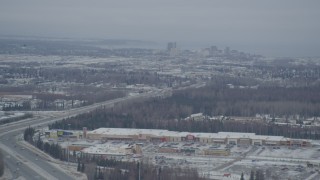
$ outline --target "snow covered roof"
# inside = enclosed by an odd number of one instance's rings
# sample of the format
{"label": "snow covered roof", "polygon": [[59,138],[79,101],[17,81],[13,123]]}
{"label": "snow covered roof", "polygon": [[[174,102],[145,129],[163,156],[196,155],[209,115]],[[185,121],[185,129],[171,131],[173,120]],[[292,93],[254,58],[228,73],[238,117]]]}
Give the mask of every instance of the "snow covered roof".
{"label": "snow covered roof", "polygon": [[86,148],[82,150],[81,151],[85,153],[93,154],[108,155],[125,155],[129,153],[125,150],[132,147],[129,146],[131,145],[121,143],[117,144],[107,143],[103,143],[105,144],[97,144]]}
{"label": "snow covered roof", "polygon": [[92,131],[88,131],[88,134],[99,134],[111,136],[116,136],[123,135],[121,136],[147,135],[157,137],[185,137],[188,135],[192,135],[197,138],[203,138],[224,139],[242,139],[240,138],[247,139],[257,140],[276,141],[285,141],[290,140],[290,138],[286,138],[282,136],[271,136],[257,135],[254,133],[229,132],[208,133],[194,132],[182,132],[172,131],[160,129],[140,129],[120,128],[100,128]]}
{"label": "snow covered roof", "polygon": [[92,131],[88,131],[87,135],[88,134],[96,134],[113,135],[137,135],[142,134],[159,135],[165,135],[169,132],[168,130],[148,129],[139,129],[121,128],[100,128]]}
{"label": "snow covered roof", "polygon": [[249,138],[251,139],[255,137],[256,136],[255,133],[247,133],[231,132],[218,132],[218,135],[222,137],[231,138]]}

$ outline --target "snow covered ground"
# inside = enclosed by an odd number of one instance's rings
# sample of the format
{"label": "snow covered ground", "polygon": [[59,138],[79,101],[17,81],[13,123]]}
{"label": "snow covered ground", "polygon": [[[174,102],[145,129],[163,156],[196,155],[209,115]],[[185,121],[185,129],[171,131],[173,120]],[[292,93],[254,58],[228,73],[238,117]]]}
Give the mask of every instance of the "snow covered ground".
{"label": "snow covered ground", "polygon": [[233,146],[230,150],[230,156],[214,156],[190,154],[187,155],[182,153],[157,153],[157,149],[161,144],[156,145],[152,144],[149,144],[142,148],[144,149],[143,155],[145,160],[161,166],[176,167],[178,166],[183,167],[188,167],[197,168],[199,172],[202,176],[214,179],[240,179],[241,173],[244,173],[245,179],[249,179],[251,170],[257,170],[259,169],[263,171],[265,179],[290,179],[292,180],[311,179],[315,180],[320,178],[319,172],[320,168],[316,166],[312,167],[306,166],[309,162],[315,165],[320,165],[320,151],[315,147],[302,147],[290,148],[281,146],[277,147],[249,146]]}

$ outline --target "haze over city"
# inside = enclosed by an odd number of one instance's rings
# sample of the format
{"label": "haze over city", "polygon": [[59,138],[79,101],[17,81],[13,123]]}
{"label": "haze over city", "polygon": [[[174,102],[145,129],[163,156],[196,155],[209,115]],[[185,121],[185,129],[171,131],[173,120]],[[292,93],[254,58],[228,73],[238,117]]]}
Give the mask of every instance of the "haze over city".
{"label": "haze over city", "polygon": [[249,0],[85,0],[11,0],[0,2],[0,179],[51,180],[246,180],[320,180],[320,0],[269,0],[265,1]]}
{"label": "haze over city", "polygon": [[169,41],[178,41],[180,48],[202,48],[210,45],[227,46],[237,49],[266,56],[284,56],[288,57],[297,56],[320,56],[320,25],[319,21],[320,13],[319,8],[320,2],[316,0],[277,0],[261,1],[247,0],[241,1],[225,0],[221,1],[211,0],[190,1],[182,0],[164,0],[160,1],[140,0],[131,1],[127,0],[87,1],[83,0],[57,1],[41,1],[35,0],[23,1],[16,0],[1,2],[0,11],[0,35],[77,38],[85,39],[90,38],[117,39],[144,40],[164,44]]}

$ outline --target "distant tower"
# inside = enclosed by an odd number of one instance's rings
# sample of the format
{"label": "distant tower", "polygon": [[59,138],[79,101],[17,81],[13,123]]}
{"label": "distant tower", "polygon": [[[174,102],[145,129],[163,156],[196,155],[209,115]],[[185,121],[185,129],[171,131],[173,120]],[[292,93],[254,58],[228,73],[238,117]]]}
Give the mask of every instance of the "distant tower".
{"label": "distant tower", "polygon": [[174,48],[176,48],[176,42],[169,42],[167,46],[167,51],[170,51]]}
{"label": "distant tower", "polygon": [[213,56],[217,55],[218,51],[219,51],[217,47],[218,46],[211,46],[210,49],[210,56]]}
{"label": "distant tower", "polygon": [[230,47],[226,47],[224,51],[225,56],[226,55],[229,55],[230,53]]}
{"label": "distant tower", "polygon": [[167,52],[168,52],[170,56],[174,56],[178,55],[178,51],[176,42],[169,42],[167,46]]}

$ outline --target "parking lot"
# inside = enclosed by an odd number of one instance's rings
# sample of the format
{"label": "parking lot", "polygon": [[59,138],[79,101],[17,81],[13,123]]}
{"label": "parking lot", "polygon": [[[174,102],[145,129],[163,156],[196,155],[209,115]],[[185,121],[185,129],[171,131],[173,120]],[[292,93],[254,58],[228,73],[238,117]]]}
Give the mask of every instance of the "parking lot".
{"label": "parking lot", "polygon": [[[159,166],[176,167],[188,167],[197,168],[200,173],[207,177],[216,178],[220,176],[222,180],[226,174],[231,174],[233,178],[237,179],[243,172],[247,179],[250,175],[251,170],[255,170],[259,169],[263,170],[266,179],[315,179],[319,179],[320,177],[318,173],[320,161],[320,150],[315,147],[295,147],[273,146],[259,146],[221,145],[217,145],[197,143],[175,142],[166,142],[164,143],[146,143],[143,147],[143,159]],[[230,155],[202,155],[200,151],[205,149],[227,149],[230,151]],[[171,151],[167,153],[158,151],[162,148],[167,148],[178,149],[175,151]],[[186,148],[192,150],[187,152],[185,150]],[[312,167],[307,165],[312,163]]]}

